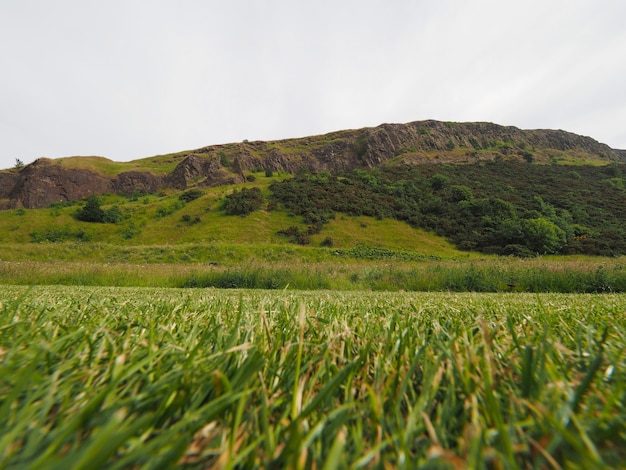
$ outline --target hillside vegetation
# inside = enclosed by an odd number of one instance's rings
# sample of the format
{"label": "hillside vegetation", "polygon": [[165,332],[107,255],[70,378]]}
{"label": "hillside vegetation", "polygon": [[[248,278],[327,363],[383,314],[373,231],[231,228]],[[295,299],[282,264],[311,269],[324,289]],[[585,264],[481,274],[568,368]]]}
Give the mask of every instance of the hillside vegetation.
{"label": "hillside vegetation", "polygon": [[437,165],[397,166],[367,171],[359,170],[338,177],[329,174],[300,176],[270,185],[273,201],[301,216],[311,226],[309,232],[319,231],[338,213],[402,220],[417,228],[427,229],[452,241],[459,249],[522,256],[551,253],[567,254],[622,255],[626,253],[626,187],[622,178],[623,165],[569,167],[554,165],[535,165],[511,161],[467,165]]}
{"label": "hillside vegetation", "polygon": [[[0,212],[0,281],[6,283],[58,283],[126,285],[334,288],[348,289],[471,290],[491,291],[516,290],[575,292],[620,291],[626,289],[620,257],[626,254],[626,185],[622,152],[590,139],[561,131],[527,131],[485,123],[448,123],[426,121],[271,142],[242,142],[117,164],[97,156],[38,161],[23,168],[0,172],[0,198],[7,209]],[[542,257],[527,270],[495,256],[523,259]],[[546,255],[592,256],[605,258],[572,258],[566,270]],[[168,267],[141,271],[142,263]]]}
{"label": "hillside vegetation", "polygon": [[94,242],[118,245],[168,245],[203,243],[299,245],[332,248],[350,248],[360,244],[451,257],[460,250],[526,257],[547,254],[576,254],[618,256],[626,254],[626,189],[622,165],[588,166],[539,165],[512,161],[496,161],[466,165],[440,165],[396,166],[367,170],[358,169],[337,174],[300,172],[297,176],[249,173],[247,183],[233,186],[142,194],[92,196],[83,201],[55,203],[44,209],[19,209],[4,211],[0,220],[0,239],[3,243]]}
{"label": "hillside vegetation", "polygon": [[[0,279],[1,283],[187,287],[241,287],[260,288],[414,290],[573,292],[626,292],[624,254],[624,189],[620,165],[577,167],[501,161],[471,165],[421,165],[346,172],[337,177],[328,173],[273,174],[249,173],[247,183],[226,187],[163,191],[155,194],[105,195],[68,203],[55,203],[44,209],[13,209],[0,213]],[[591,259],[589,254],[611,256]],[[554,254],[570,254],[557,259]]]}

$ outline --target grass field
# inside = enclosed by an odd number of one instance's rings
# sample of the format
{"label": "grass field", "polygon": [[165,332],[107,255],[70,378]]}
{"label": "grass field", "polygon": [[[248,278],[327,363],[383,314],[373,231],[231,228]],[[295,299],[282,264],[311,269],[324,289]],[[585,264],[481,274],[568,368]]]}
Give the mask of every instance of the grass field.
{"label": "grass field", "polygon": [[626,258],[562,257],[545,257],[522,259],[461,253],[453,257],[362,245],[351,248],[329,248],[266,244],[203,244],[128,246],[72,242],[58,243],[0,245],[0,284],[27,285],[76,285],[130,287],[163,287],[295,289],[303,290],[322,289],[342,290],[405,291],[601,293],[626,293]]}
{"label": "grass field", "polygon": [[32,287],[4,285],[0,295],[0,468],[134,468],[619,468],[626,459],[626,295],[602,295],[351,292],[79,287]]}

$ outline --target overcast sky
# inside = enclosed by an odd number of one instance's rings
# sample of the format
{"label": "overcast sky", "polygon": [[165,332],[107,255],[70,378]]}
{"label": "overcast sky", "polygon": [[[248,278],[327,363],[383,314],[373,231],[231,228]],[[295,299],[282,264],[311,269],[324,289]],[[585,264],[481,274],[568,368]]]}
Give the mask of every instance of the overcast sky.
{"label": "overcast sky", "polygon": [[615,148],[626,148],[626,0],[617,0],[191,0],[0,0],[0,168],[14,167],[17,157],[26,164],[42,156],[98,155],[121,161],[242,140],[270,140],[319,134],[336,130],[428,119],[451,121],[489,121],[526,129],[543,128],[562,129],[592,137]]}

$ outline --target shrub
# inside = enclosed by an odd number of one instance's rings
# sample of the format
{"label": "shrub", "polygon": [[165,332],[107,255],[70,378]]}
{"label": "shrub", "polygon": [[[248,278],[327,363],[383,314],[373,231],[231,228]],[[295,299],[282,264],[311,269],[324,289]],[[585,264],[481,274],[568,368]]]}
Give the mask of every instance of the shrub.
{"label": "shrub", "polygon": [[232,194],[226,196],[221,207],[228,215],[240,215],[245,216],[261,208],[264,202],[264,198],[260,189],[258,188],[244,188],[240,191],[235,190]]}
{"label": "shrub", "polygon": [[527,219],[522,221],[522,227],[524,234],[524,240],[526,245],[533,251],[540,253],[556,253],[560,247],[566,243],[565,232],[555,224],[549,220],[543,217],[533,219]]}
{"label": "shrub", "polygon": [[220,164],[225,167],[229,167],[230,163],[230,162],[225,152],[221,151],[218,154],[218,155],[220,159]]}
{"label": "shrub", "polygon": [[94,195],[87,198],[85,205],[77,211],[74,215],[77,220],[96,223],[118,223],[123,219],[123,215],[119,207],[115,206],[107,210],[102,209],[100,199]]}
{"label": "shrub", "polygon": [[181,217],[181,221],[189,225],[193,225],[201,222],[201,218],[198,216],[193,217],[193,219],[189,214],[185,214]]}
{"label": "shrub", "polygon": [[90,235],[83,230],[72,231],[69,227],[51,227],[30,233],[31,241],[35,243],[49,242],[56,243],[74,240],[87,242],[91,239]]}
{"label": "shrub", "polygon": [[277,234],[288,238],[290,242],[299,244],[300,245],[308,245],[310,242],[310,233],[306,230],[302,231],[296,226],[290,226],[289,228],[282,230],[278,231]]}
{"label": "shrub", "polygon": [[85,205],[77,211],[75,215],[78,220],[86,222],[91,222],[102,223],[104,218],[104,211],[101,207],[101,203],[98,197],[94,195],[87,198]]}
{"label": "shrub", "polygon": [[440,174],[435,174],[431,179],[431,188],[434,190],[440,190],[447,186],[449,180],[447,176]]}
{"label": "shrub", "polygon": [[326,237],[321,243],[320,245],[324,247],[332,247],[334,246],[334,242],[332,238],[330,237]]}
{"label": "shrub", "polygon": [[116,205],[111,208],[103,211],[103,216],[102,223],[116,223],[120,222],[123,218],[122,212],[120,210]]}
{"label": "shrub", "polygon": [[184,202],[190,202],[200,197],[204,194],[201,190],[197,189],[192,189],[187,191],[186,191],[179,195],[179,200],[183,201]]}

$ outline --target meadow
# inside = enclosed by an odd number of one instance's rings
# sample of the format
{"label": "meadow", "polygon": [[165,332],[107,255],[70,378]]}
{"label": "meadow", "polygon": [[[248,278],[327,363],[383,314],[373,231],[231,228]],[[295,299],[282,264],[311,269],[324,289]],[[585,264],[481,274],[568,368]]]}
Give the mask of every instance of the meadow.
{"label": "meadow", "polygon": [[162,468],[618,468],[626,461],[626,339],[625,296],[620,294],[586,294],[402,292],[183,289],[155,287],[20,286],[4,284],[0,294],[0,468],[148,469]]}
{"label": "meadow", "polygon": [[0,284],[17,285],[45,285],[186,288],[231,288],[360,291],[467,292],[626,293],[626,259],[579,256],[549,256],[526,259],[460,253],[442,258],[437,255],[361,245],[349,249],[267,245],[192,244],[173,246],[135,246],[123,247],[103,244],[45,243],[45,244],[0,245]]}

